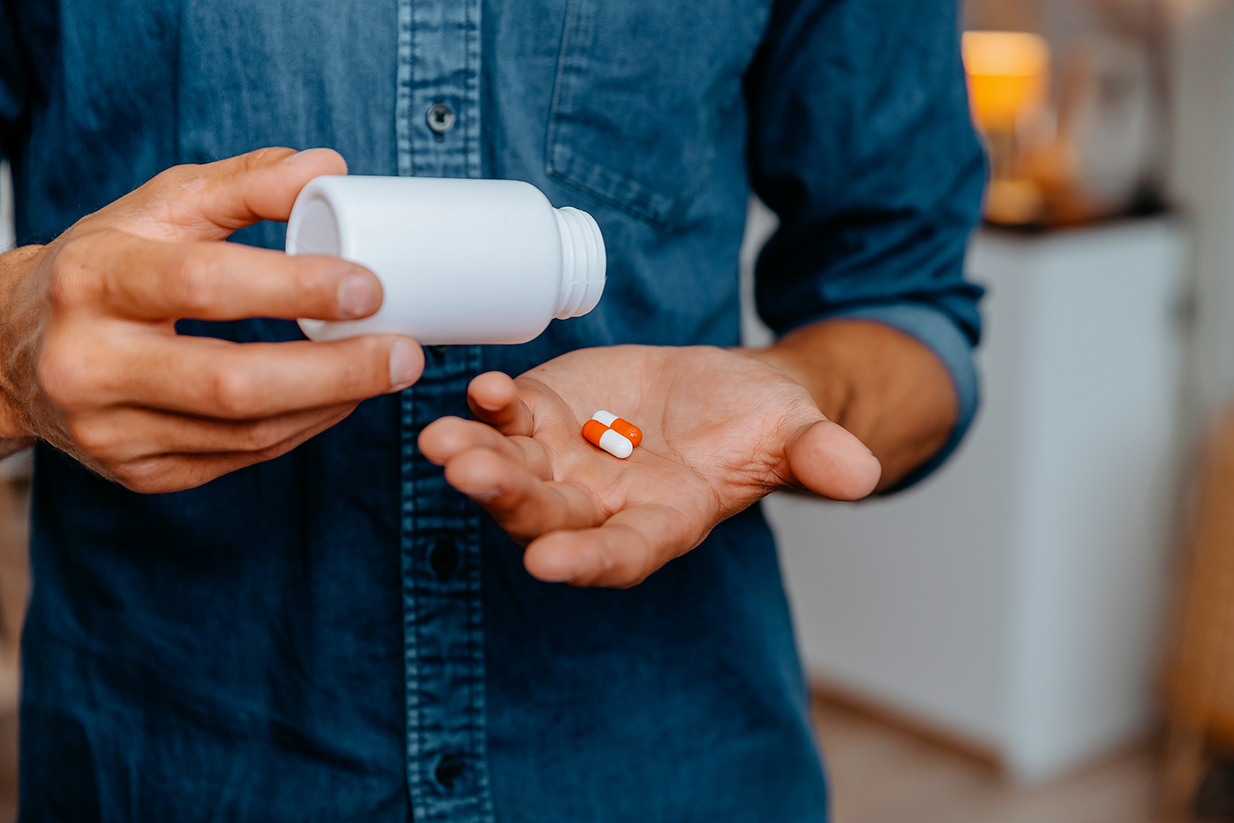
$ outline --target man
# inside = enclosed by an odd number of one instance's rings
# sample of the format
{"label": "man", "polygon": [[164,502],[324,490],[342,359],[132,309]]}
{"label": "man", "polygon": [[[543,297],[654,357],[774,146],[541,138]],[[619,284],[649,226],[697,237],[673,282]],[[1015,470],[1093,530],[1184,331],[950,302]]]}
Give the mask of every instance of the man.
{"label": "man", "polygon": [[[905,485],[929,472],[958,441],[975,409],[976,290],[960,276],[965,239],[977,216],[984,166],[968,117],[951,0],[517,0],[181,0],[7,0],[0,36],[0,120],[16,183],[19,248],[0,257],[1,433],[9,450],[35,440],[33,591],[25,638],[21,806],[24,820],[823,820],[826,797],[771,537],[755,502],[788,485],[843,500]],[[350,319],[374,312],[382,296],[372,273],[337,260],[280,255],[284,219],[306,180],[347,168],[353,173],[518,178],[596,216],[609,246],[609,283],[601,307],[522,346],[428,348],[395,336],[309,344],[288,318]],[[736,258],[750,183],[782,219],[759,264],[759,309],[781,338],[765,351],[738,351]],[[601,407],[639,424],[646,440],[630,461],[616,461],[579,438],[580,423]]]}

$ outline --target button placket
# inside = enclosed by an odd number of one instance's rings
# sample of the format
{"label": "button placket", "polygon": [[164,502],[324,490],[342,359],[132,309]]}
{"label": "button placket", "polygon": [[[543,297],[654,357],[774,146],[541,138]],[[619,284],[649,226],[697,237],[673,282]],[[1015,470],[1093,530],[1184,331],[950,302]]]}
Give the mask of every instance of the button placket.
{"label": "button placket", "polygon": [[461,412],[467,384],[479,367],[478,350],[472,347],[449,347],[439,360],[430,361],[421,380],[402,395],[403,467],[403,531],[404,650],[407,673],[407,724],[408,782],[416,821],[491,821],[484,729],[484,674],[481,618],[478,510],[468,499],[447,485],[441,469],[422,458],[415,445],[422,428],[444,414]]}
{"label": "button placket", "polygon": [[[416,823],[490,823],[493,813],[487,768],[478,508],[445,483],[443,471],[420,456],[415,442],[424,427],[444,415],[466,413],[466,386],[481,367],[479,346],[426,347],[426,368],[420,381],[402,394],[402,569],[406,687],[407,784]],[[398,166],[401,175],[448,177],[480,177],[479,138],[480,0],[399,0],[399,59],[396,103]]]}

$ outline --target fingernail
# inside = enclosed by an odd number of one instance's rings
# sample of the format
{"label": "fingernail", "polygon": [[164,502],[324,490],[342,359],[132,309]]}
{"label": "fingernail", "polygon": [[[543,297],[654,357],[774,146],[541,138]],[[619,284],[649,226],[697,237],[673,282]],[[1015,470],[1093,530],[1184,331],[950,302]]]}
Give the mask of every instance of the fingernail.
{"label": "fingernail", "polygon": [[400,340],[393,345],[389,359],[390,381],[393,388],[400,389],[412,384],[419,377],[422,361],[418,350],[408,343]]}
{"label": "fingernail", "polygon": [[329,147],[316,147],[300,151],[285,158],[284,162],[288,164],[293,164],[299,161],[304,156],[310,153],[330,151]]}
{"label": "fingernail", "polygon": [[338,306],[340,314],[349,318],[356,318],[366,316],[375,311],[378,306],[377,294],[369,279],[359,274],[354,274],[346,277],[341,281],[338,290]]}

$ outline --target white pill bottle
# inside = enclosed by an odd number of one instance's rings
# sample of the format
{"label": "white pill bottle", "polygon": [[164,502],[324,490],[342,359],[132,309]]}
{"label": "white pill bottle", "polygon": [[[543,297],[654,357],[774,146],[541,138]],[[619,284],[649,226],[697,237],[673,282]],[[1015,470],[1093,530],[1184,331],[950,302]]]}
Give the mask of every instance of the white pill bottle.
{"label": "white pill bottle", "polygon": [[599,301],[605,284],[606,254],[599,227],[588,213],[569,207],[556,209],[536,187],[520,181],[361,176],[323,176],[310,181],[298,196],[288,222],[286,253],[334,255],[370,268],[382,282],[385,297],[378,312],[363,320],[338,322],[300,319],[300,327],[311,340],[333,340],[373,333],[407,334],[425,345],[525,343],[540,335],[552,320],[587,315]]}

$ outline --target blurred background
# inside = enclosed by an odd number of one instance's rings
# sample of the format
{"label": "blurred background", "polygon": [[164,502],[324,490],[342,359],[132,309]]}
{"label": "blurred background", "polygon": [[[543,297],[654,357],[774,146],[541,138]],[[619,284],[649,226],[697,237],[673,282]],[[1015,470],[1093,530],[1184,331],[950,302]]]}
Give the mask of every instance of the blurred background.
{"label": "blurred background", "polygon": [[[815,715],[832,775],[836,823],[1041,821],[1087,823],[1234,819],[1234,465],[1234,126],[1234,3],[1229,0],[967,0],[964,55],[973,113],[991,158],[985,224],[973,238],[967,265],[971,277],[987,287],[986,334],[978,355],[984,383],[984,405],[968,439],[944,470],[905,494],[852,506],[778,494],[766,506],[778,535],[803,658],[815,684]],[[756,202],[747,232],[745,272],[776,221]],[[751,311],[744,327],[750,343],[770,340]]]}
{"label": "blurred background", "polygon": [[[766,507],[779,538],[802,654],[815,685],[814,712],[833,780],[835,823],[1023,822],[1098,823],[1234,819],[1234,0],[968,0],[964,49],[974,116],[988,147],[992,170],[984,225],[972,240],[969,274],[988,288],[985,338],[979,352],[986,400],[970,436],[952,461],[932,479],[901,495],[851,506],[779,494]],[[0,821],[15,818],[19,635],[27,588],[28,454],[0,462]],[[748,295],[752,261],[776,221],[755,201],[742,255]],[[0,167],[0,249],[11,245],[11,198],[6,169]],[[754,345],[770,339],[746,301],[745,336]]]}

